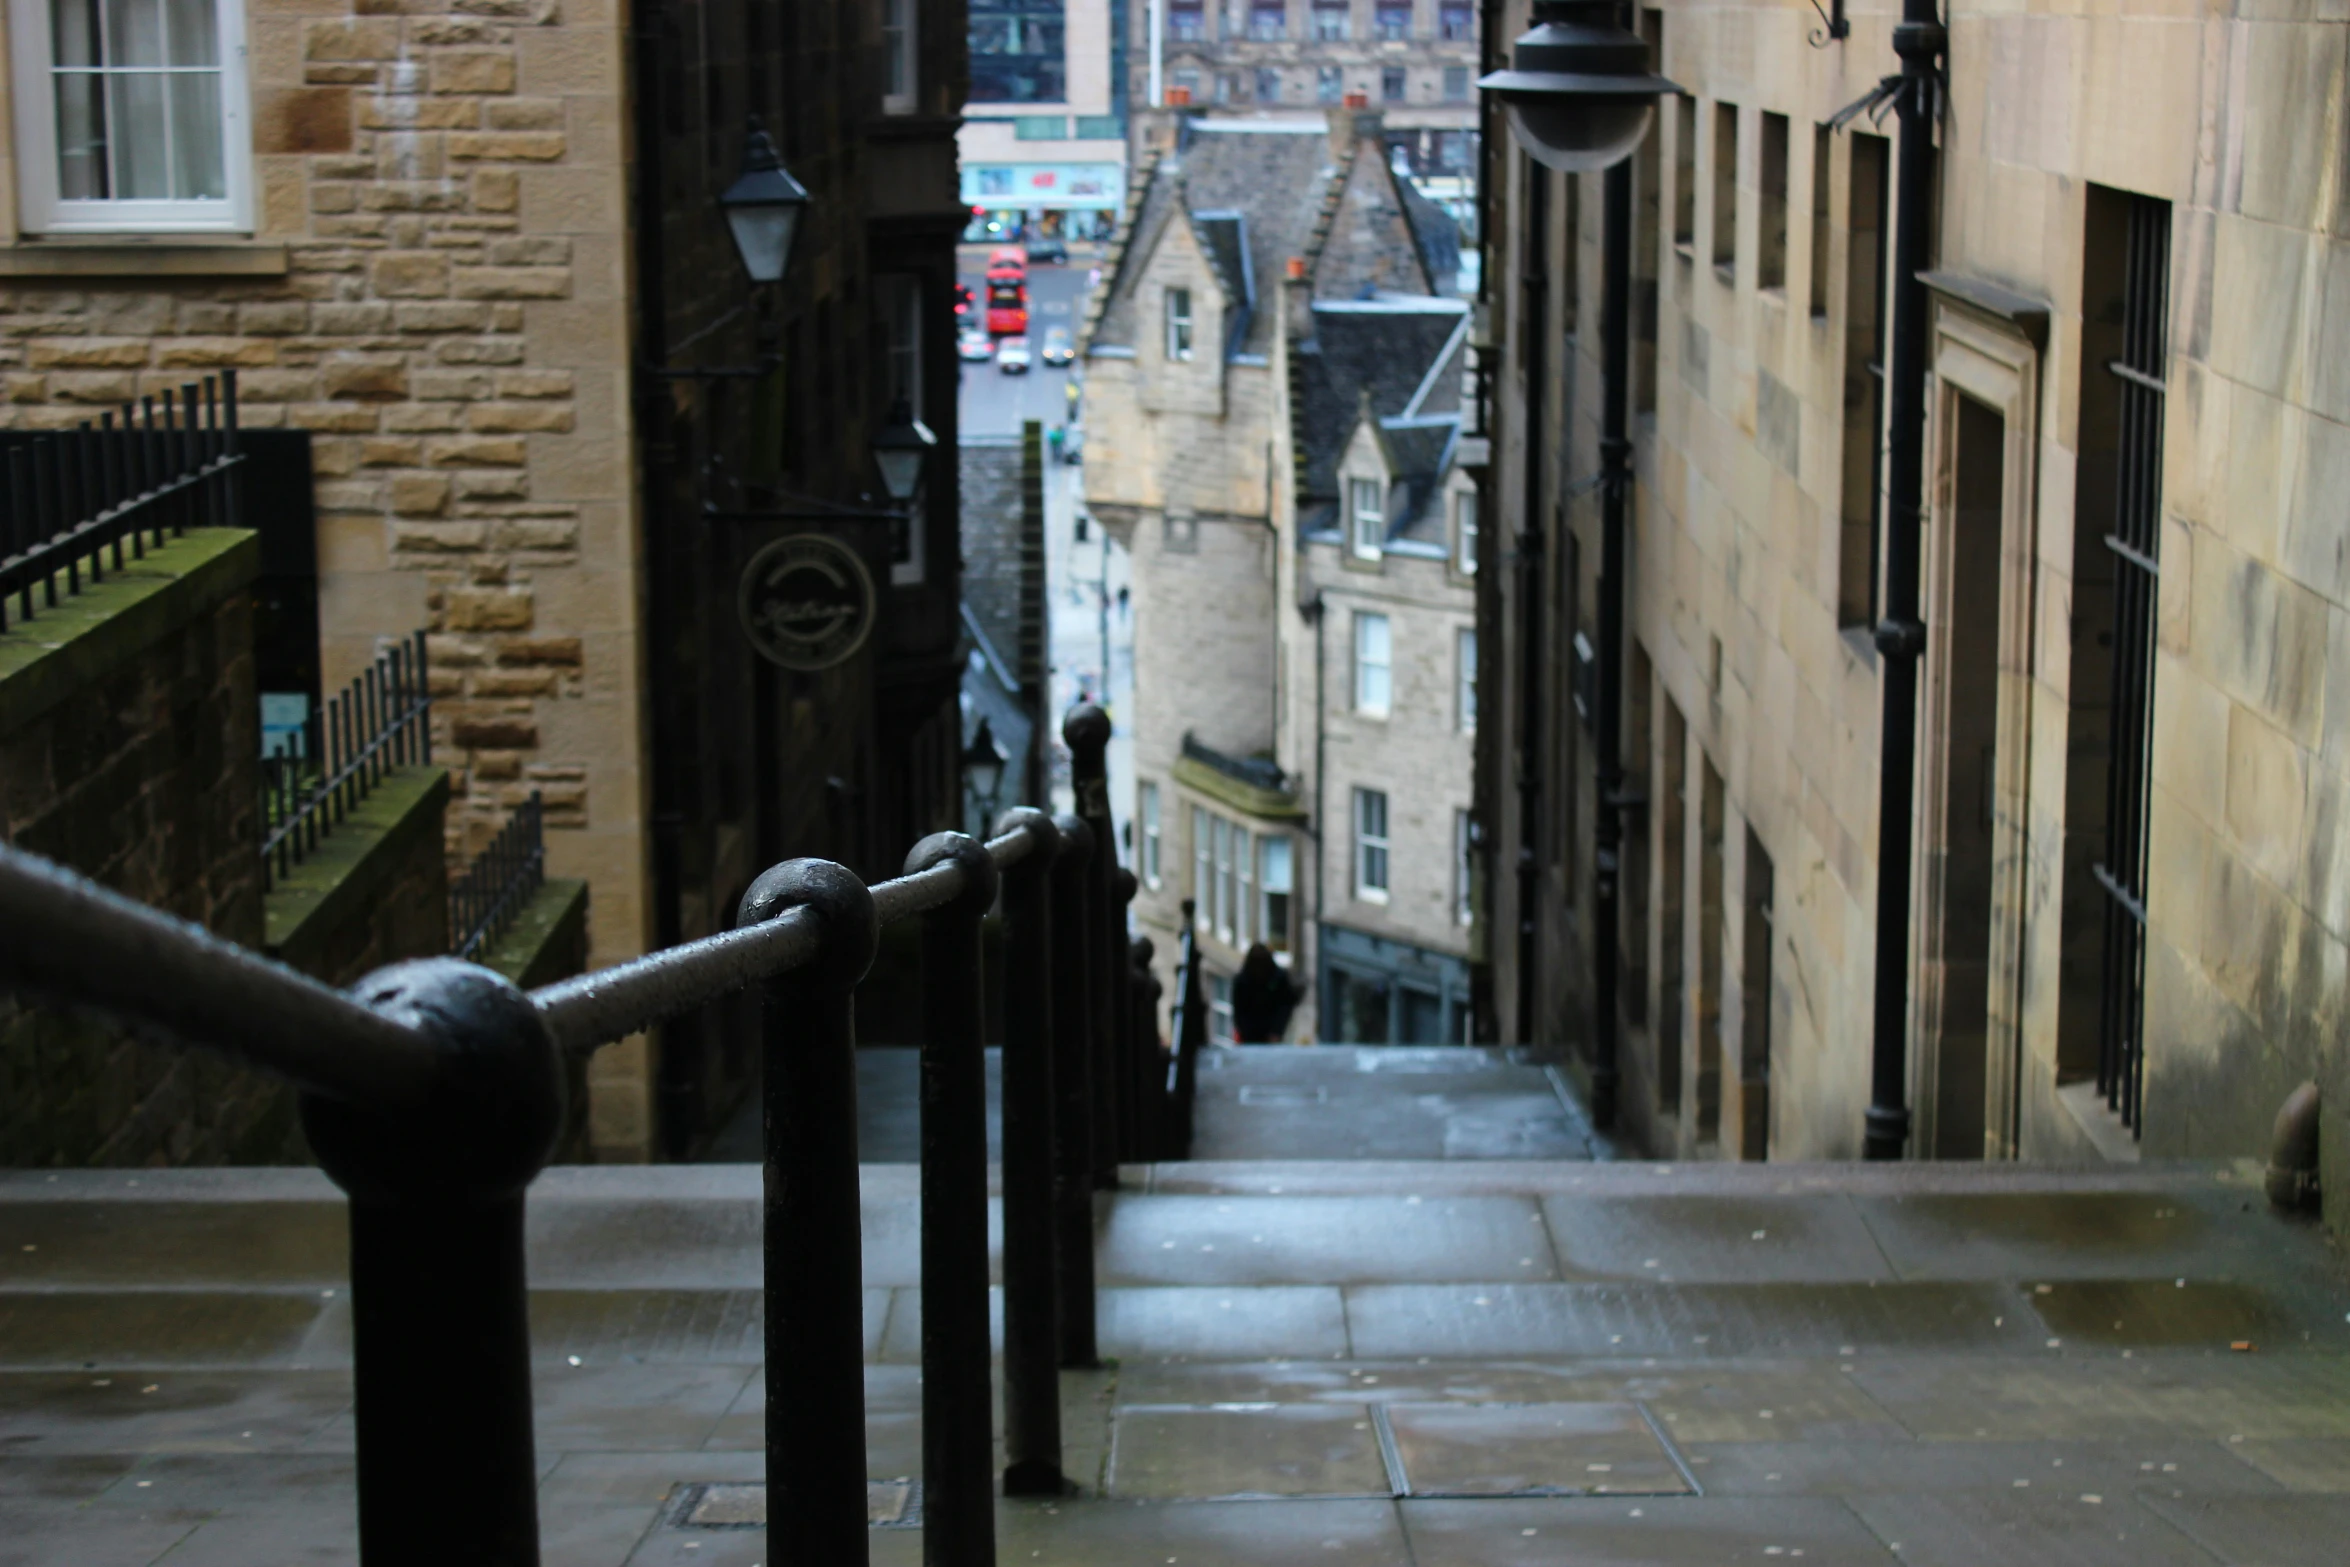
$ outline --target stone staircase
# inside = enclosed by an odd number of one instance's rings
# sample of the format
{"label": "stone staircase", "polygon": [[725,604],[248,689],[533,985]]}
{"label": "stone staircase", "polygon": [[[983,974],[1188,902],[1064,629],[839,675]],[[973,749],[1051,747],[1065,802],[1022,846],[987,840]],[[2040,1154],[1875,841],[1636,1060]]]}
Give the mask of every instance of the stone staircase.
{"label": "stone staircase", "polygon": [[[1556,1156],[1605,1151],[1540,1066],[1492,1052],[1221,1052],[1203,1078],[1201,1150],[1254,1155],[1130,1169],[1099,1228],[1103,1370],[1064,1376],[1070,1499],[1000,1508],[999,1558],[1048,1564],[1739,1562],[2341,1563],[2350,1519],[2350,1293],[2337,1254],[2311,1230],[2268,1213],[2254,1172],[2229,1166],[1668,1166]],[[347,1315],[337,1194],[312,1171],[10,1172],[0,1193],[0,1563],[353,1561]],[[716,1166],[550,1170],[533,1192],[530,1236],[546,1559],[550,1564],[763,1563],[757,1170]],[[865,1307],[873,1559],[920,1558],[918,1205],[911,1165],[865,1167]],[[1373,1127],[1411,1158],[1340,1157],[1378,1144]],[[895,1114],[869,1077],[869,1122]],[[1551,1158],[1480,1157],[1540,1145]]]}

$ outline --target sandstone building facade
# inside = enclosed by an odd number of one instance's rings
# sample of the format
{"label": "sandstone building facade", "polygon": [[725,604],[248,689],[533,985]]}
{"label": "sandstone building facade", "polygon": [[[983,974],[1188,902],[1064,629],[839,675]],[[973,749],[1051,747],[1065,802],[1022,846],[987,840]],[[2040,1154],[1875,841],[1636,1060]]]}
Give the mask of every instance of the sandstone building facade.
{"label": "sandstone building facade", "polygon": [[[596,964],[723,926],[748,875],[783,853],[828,853],[867,870],[953,809],[955,481],[951,462],[937,463],[917,529],[842,520],[881,578],[870,650],[833,672],[796,676],[758,660],[734,627],[734,584],[751,549],[794,525],[756,514],[862,507],[874,487],[865,445],[902,395],[952,450],[953,115],[965,91],[962,6],[925,7],[919,30],[883,0],[834,0],[772,12],[723,0],[667,0],[629,15],[599,0],[225,0],[198,13],[139,0],[106,12],[12,7],[0,195],[0,423],[53,428],[229,367],[280,505],[262,522],[306,555],[320,641],[311,692],[336,688],[389,638],[430,632],[436,750],[452,770],[451,856],[477,846],[531,790],[546,801],[551,868],[589,881]],[[741,1026],[716,1018],[603,1051],[591,1075],[593,1143],[610,1159],[685,1152],[742,1087]],[[743,277],[714,200],[741,168],[754,115],[813,197],[786,279],[758,290]]]}
{"label": "sandstone building facade", "polygon": [[[1911,908],[1896,927],[1878,926],[1882,571],[1886,238],[1898,216],[1889,122],[1830,122],[1893,68],[1890,7],[1854,6],[1850,38],[1811,45],[1808,9],[1677,3],[1637,13],[1658,69],[1680,85],[1634,160],[1634,494],[1623,703],[1627,813],[1622,951],[1591,951],[1595,758],[1574,709],[1578,637],[1595,629],[1596,503],[1577,483],[1597,466],[1600,177],[1547,174],[1504,137],[1490,142],[1483,336],[1496,448],[1483,499],[1488,712],[1479,784],[1494,928],[1530,934],[1493,945],[1493,1029],[1503,1039],[1585,1041],[1595,963],[1620,964],[1624,1123],[1660,1155],[1850,1157],[1861,1148],[1878,949],[1899,942],[1908,977],[1905,1078],[1914,1156],[2256,1155],[2286,1091],[2312,1077],[2338,1102],[2350,870],[2338,824],[2350,755],[2335,697],[2350,675],[2339,545],[2350,412],[2338,364],[2350,317],[2343,177],[2344,28],[2255,8],[1952,12],[1930,209],[1920,703]],[[2143,1104],[2099,1093],[2101,1060],[2137,1051]],[[1526,5],[1503,5],[1487,39],[1489,63],[1528,25]],[[1526,900],[1508,869],[1522,851],[1539,873]]]}
{"label": "sandstone building facade", "polygon": [[1472,598],[1455,534],[1470,487],[1458,459],[1467,309],[1430,291],[1431,209],[1406,203],[1375,112],[1345,108],[1324,119],[1195,120],[1177,149],[1139,175],[1134,220],[1111,259],[1087,339],[1087,507],[1128,543],[1134,563],[1137,922],[1171,980],[1185,900],[1191,900],[1221,1031],[1230,1037],[1229,984],[1250,945],[1265,944],[1302,992],[1291,1038],[1457,1039],[1466,1020],[1468,929],[1461,916],[1455,831],[1469,805],[1471,708],[1461,710],[1460,655],[1473,652]]}

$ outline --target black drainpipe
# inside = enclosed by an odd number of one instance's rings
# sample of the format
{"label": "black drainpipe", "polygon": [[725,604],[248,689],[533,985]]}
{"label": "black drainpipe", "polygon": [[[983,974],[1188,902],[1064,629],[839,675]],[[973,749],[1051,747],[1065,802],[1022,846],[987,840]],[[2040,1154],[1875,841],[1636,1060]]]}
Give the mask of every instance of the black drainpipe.
{"label": "black drainpipe", "polygon": [[1604,173],[1601,474],[1602,529],[1598,608],[1599,648],[1594,722],[1599,800],[1595,823],[1594,967],[1594,1050],[1591,1074],[1591,1114],[1596,1128],[1614,1125],[1618,1087],[1621,812],[1625,807],[1620,749],[1626,511],[1633,478],[1629,420],[1629,362],[1632,195],[1632,160],[1627,156]]}
{"label": "black drainpipe", "polygon": [[1911,842],[1918,665],[1926,634],[1918,613],[1927,299],[1919,274],[1928,267],[1933,114],[1939,91],[1936,63],[1946,43],[1934,0],[1903,0],[1903,18],[1893,31],[1893,45],[1903,64],[1896,104],[1899,125],[1890,338],[1884,616],[1874,635],[1883,665],[1882,748],[1871,1100],[1865,1120],[1865,1157],[1874,1160],[1900,1159],[1909,1140],[1911,1119],[1905,1089],[1910,954]]}
{"label": "black drainpipe", "polygon": [[1548,169],[1534,164],[1527,182],[1526,241],[1522,279],[1524,395],[1523,492],[1520,525],[1515,539],[1520,607],[1520,706],[1518,777],[1520,839],[1517,868],[1517,1044],[1535,1044],[1536,979],[1542,747],[1541,672],[1543,658],[1540,596],[1543,580],[1542,470],[1543,391],[1546,377]]}
{"label": "black drainpipe", "polygon": [[667,949],[680,941],[680,881],[682,810],[677,725],[666,694],[675,680],[671,667],[675,629],[670,548],[663,523],[675,462],[668,393],[655,371],[666,363],[663,149],[662,58],[663,0],[639,0],[634,15],[636,362],[632,378],[638,437],[640,523],[644,564],[645,674],[648,716],[652,892],[656,949]]}
{"label": "black drainpipe", "polygon": [[1321,951],[1326,890],[1328,834],[1326,830],[1325,795],[1327,740],[1326,705],[1326,631],[1327,607],[1324,593],[1318,590],[1306,609],[1316,629],[1316,744],[1312,830],[1315,851],[1313,947],[1316,971],[1312,977],[1317,1007],[1317,1035],[1327,1041],[1336,1018],[1335,996],[1326,994],[1322,976],[1327,972]]}

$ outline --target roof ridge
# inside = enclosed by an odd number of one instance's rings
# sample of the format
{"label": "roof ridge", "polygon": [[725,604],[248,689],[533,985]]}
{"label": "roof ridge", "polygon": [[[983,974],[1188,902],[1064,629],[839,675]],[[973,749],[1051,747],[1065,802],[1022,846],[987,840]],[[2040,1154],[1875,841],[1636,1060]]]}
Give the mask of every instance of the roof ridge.
{"label": "roof ridge", "polygon": [[1125,211],[1103,258],[1102,284],[1091,291],[1085,320],[1079,334],[1077,350],[1081,355],[1090,353],[1102,317],[1118,285],[1128,247],[1135,233],[1144,201],[1157,176],[1162,159],[1161,150],[1152,149],[1147,152],[1136,177],[1128,182]]}

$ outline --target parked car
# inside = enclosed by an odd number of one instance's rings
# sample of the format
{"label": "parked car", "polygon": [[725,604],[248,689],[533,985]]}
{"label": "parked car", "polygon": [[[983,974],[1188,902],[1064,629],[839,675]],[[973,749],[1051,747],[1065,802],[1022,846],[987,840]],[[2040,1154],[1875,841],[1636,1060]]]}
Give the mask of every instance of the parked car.
{"label": "parked car", "polygon": [[1059,326],[1049,328],[1042,345],[1040,357],[1046,366],[1064,366],[1073,362],[1076,357],[1068,328]]}
{"label": "parked car", "polygon": [[985,361],[993,356],[995,345],[983,326],[969,325],[964,328],[958,338],[958,354],[961,359],[967,361]]}
{"label": "parked car", "polygon": [[1012,336],[1001,339],[996,348],[996,363],[1000,372],[1007,374],[1025,374],[1031,367],[1031,353],[1028,339],[1023,336]]}
{"label": "parked car", "polygon": [[1067,264],[1069,257],[1067,244],[1059,238],[1041,238],[1028,241],[1026,245],[1026,259],[1031,263]]}

